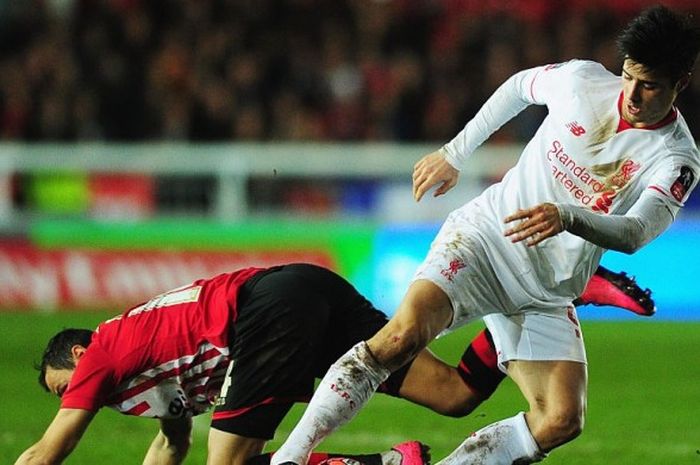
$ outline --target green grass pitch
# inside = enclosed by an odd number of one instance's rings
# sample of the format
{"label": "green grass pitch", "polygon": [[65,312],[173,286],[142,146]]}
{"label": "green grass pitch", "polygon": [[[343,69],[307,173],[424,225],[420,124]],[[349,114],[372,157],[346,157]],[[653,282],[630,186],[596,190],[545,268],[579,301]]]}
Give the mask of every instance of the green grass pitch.
{"label": "green grass pitch", "polygon": [[[582,437],[552,453],[545,463],[575,465],[643,464],[648,465],[700,465],[700,323],[674,323],[651,320],[629,322],[583,322],[589,357],[589,401],[586,425]],[[62,328],[71,326],[92,327],[110,315],[102,313],[74,313],[56,314],[0,313],[0,371],[2,378],[0,385],[0,464],[11,464],[22,451],[40,436],[54,415],[59,401],[41,390],[36,381],[37,372],[33,369],[49,336]],[[406,439],[420,439],[432,446],[433,462],[447,454],[471,432],[491,422],[527,408],[511,380],[506,380],[495,396],[469,417],[458,419],[444,418],[406,402],[377,395],[355,420],[328,439],[319,450],[366,452],[382,450]],[[127,417],[105,409],[96,418],[67,464],[139,464],[157,428],[157,421]],[[432,349],[452,363],[457,361],[467,340],[478,328],[477,324],[433,343]],[[194,444],[186,464],[205,463],[208,418],[205,414],[195,421]],[[295,406],[268,447],[274,448],[285,438],[302,409]],[[582,309],[581,316],[586,313],[600,310]]]}

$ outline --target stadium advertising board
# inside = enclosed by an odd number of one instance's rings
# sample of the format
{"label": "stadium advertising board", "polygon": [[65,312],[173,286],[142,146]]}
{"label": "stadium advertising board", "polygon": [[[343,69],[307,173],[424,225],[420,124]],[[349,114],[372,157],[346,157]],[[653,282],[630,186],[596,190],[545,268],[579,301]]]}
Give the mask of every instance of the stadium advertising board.
{"label": "stadium advertising board", "polygon": [[186,284],[198,278],[252,266],[264,267],[291,262],[310,262],[335,269],[334,259],[328,253],[321,251],[198,251],[120,250],[41,249],[27,242],[0,243],[0,280],[4,283],[0,288],[0,310],[27,310],[34,309],[48,311],[67,309],[114,309],[128,308],[167,290]]}
{"label": "stadium advertising board", "polygon": [[23,310],[122,309],[137,304],[158,294],[200,278],[251,266],[263,267],[292,262],[310,262],[331,268],[355,282],[371,279],[367,270],[375,227],[367,224],[342,225],[325,222],[249,222],[236,224],[201,221],[153,221],[125,222],[66,220],[46,220],[33,223],[28,238],[20,240],[0,240],[0,278],[4,284],[0,292],[0,311]]}
{"label": "stadium advertising board", "polygon": [[[125,223],[53,222],[36,223],[27,242],[0,241],[0,310],[39,310],[126,307],[197,278],[246,266],[262,266],[295,261],[306,261],[328,266],[348,279],[379,308],[388,314],[393,312],[409,285],[414,271],[425,255],[439,226],[435,224],[380,226],[337,223],[254,223],[230,225],[194,223],[189,225]],[[700,220],[681,219],[652,244],[632,256],[613,252],[605,254],[602,265],[636,276],[641,286],[651,288],[658,310],[653,319],[676,320],[698,320],[700,301],[695,280],[700,272],[700,247],[695,247],[700,236]],[[582,319],[630,319],[636,316],[618,309],[603,309],[587,306],[578,313]]]}

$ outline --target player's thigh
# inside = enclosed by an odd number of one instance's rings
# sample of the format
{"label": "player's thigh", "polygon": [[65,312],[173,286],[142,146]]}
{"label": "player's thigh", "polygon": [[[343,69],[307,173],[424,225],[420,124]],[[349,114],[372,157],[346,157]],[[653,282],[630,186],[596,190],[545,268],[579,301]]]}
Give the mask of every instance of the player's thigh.
{"label": "player's thigh", "polygon": [[508,363],[508,374],[515,382],[530,405],[531,412],[544,417],[555,418],[564,418],[582,416],[586,408],[587,385],[587,367],[583,363],[571,361],[536,361],[514,360]]}
{"label": "player's thigh", "polygon": [[449,330],[454,330],[489,313],[515,311],[517,307],[510,298],[513,289],[506,290],[499,275],[494,268],[495,263],[490,260],[491,252],[487,246],[488,240],[484,233],[474,222],[480,213],[477,205],[471,204],[450,214],[432,243],[429,252],[416,271],[414,278],[414,285],[424,280],[431,282],[448,297],[451,307],[454,311],[449,326]]}
{"label": "player's thigh", "polygon": [[581,330],[573,307],[543,312],[530,311],[523,314],[507,315],[496,314],[487,316],[484,320],[492,336],[498,356],[498,363],[516,383],[530,404],[531,411],[564,416],[582,413],[585,406],[587,382],[587,371],[585,347]]}
{"label": "player's thigh", "polygon": [[264,440],[246,437],[213,429],[210,429],[208,440],[208,446],[207,465],[244,465],[248,459],[261,453],[265,444]]}

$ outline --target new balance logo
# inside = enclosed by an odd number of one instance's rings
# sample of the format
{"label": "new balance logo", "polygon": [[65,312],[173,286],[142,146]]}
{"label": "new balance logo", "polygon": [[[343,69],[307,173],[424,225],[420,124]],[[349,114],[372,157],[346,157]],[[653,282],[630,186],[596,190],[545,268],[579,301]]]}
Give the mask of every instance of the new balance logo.
{"label": "new balance logo", "polygon": [[586,131],[584,127],[583,127],[575,121],[573,121],[567,124],[566,125],[566,126],[574,136],[578,137],[586,133]]}

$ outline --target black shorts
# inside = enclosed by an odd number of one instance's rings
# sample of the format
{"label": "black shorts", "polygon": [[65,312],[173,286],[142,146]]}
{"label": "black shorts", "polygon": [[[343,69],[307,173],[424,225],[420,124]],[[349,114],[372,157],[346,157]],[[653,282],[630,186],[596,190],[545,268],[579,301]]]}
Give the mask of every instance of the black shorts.
{"label": "black shorts", "polygon": [[[212,428],[247,437],[270,439],[284,416],[295,402],[308,401],[313,393],[314,379],[324,375],[331,364],[358,342],[371,338],[386,322],[386,316],[375,308],[345,280],[327,269],[307,264],[293,264],[273,268],[255,275],[241,288],[238,298],[238,317],[234,325],[231,350],[232,365],[229,369],[212,420]],[[395,394],[405,376],[406,369],[396,373],[385,385]]]}

